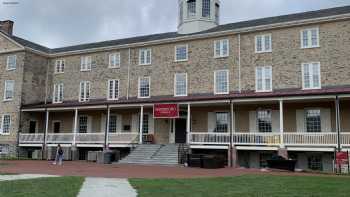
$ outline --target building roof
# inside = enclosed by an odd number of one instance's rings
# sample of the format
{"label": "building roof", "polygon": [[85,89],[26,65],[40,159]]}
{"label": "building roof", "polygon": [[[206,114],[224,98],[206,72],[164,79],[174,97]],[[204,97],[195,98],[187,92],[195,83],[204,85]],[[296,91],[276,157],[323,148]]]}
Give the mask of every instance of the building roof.
{"label": "building roof", "polygon": [[298,21],[303,20],[320,18],[333,16],[346,14],[350,14],[350,6],[345,6],[341,7],[338,7],[314,11],[285,15],[252,20],[245,21],[221,25],[208,30],[191,34],[179,34],[176,32],[172,32],[149,35],[128,38],[98,42],[78,45],[58,48],[50,49],[46,47],[15,36],[9,36],[23,46],[31,48],[42,52],[49,53],[53,53],[70,52],[74,51],[91,49],[96,48],[107,47],[130,44],[160,40],[165,39],[178,38],[190,35],[196,35],[226,31],[234,30],[237,29],[254,27],[266,25],[271,25],[279,23]]}

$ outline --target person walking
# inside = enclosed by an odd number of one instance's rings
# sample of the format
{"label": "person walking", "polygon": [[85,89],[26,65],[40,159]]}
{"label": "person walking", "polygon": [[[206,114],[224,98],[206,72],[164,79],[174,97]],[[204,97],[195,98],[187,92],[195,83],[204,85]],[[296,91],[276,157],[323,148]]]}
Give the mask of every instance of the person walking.
{"label": "person walking", "polygon": [[56,165],[58,161],[58,165],[62,165],[63,158],[63,154],[64,154],[63,150],[60,144],[58,144],[56,152],[55,160],[53,164]]}

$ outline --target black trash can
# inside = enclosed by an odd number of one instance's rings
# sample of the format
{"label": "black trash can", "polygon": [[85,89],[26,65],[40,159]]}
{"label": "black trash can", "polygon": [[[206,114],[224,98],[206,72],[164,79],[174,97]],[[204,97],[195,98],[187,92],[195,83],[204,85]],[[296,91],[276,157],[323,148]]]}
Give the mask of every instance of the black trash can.
{"label": "black trash can", "polygon": [[225,167],[225,159],[223,157],[216,155],[205,155],[201,158],[202,162],[202,168],[210,169],[214,169],[223,168]]}
{"label": "black trash can", "polygon": [[202,155],[200,154],[187,154],[187,158],[188,166],[191,167],[202,167],[202,159],[201,161]]}
{"label": "black trash can", "polygon": [[105,154],[103,155],[104,157],[103,162],[104,160],[104,164],[111,164],[113,160],[112,156],[113,158],[113,152],[109,151],[107,151],[103,153]]}

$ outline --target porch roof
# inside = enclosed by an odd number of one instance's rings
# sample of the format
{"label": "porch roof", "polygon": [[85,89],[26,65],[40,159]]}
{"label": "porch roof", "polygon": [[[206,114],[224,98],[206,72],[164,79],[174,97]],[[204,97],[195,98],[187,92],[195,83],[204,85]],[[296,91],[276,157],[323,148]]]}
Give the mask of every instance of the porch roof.
{"label": "porch roof", "polygon": [[310,90],[294,89],[287,89],[275,90],[272,92],[258,92],[252,91],[232,92],[229,94],[224,95],[204,94],[194,94],[184,97],[175,97],[171,95],[165,96],[157,96],[145,99],[142,99],[134,97],[128,99],[124,97],[117,100],[112,101],[105,99],[91,99],[87,102],[80,102],[77,100],[65,101],[62,103],[39,103],[26,105],[22,105],[22,110],[38,109],[53,108],[66,108],[83,107],[87,107],[109,105],[144,105],[158,103],[181,103],[202,102],[225,101],[234,100],[263,99],[271,99],[272,100],[287,99],[291,97],[300,98],[308,97],[323,96],[350,95],[350,86],[343,86],[339,87],[325,87],[321,89]]}

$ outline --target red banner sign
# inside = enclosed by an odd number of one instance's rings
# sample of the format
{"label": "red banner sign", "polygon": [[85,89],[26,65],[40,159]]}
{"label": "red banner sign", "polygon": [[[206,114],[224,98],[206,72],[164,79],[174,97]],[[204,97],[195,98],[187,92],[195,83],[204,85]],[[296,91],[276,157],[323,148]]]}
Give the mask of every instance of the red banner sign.
{"label": "red banner sign", "polygon": [[336,161],[337,165],[347,164],[349,163],[348,159],[349,161],[348,153],[346,152],[337,152],[336,155]]}
{"label": "red banner sign", "polygon": [[176,104],[154,104],[153,112],[154,118],[178,118],[179,116],[179,106]]}

